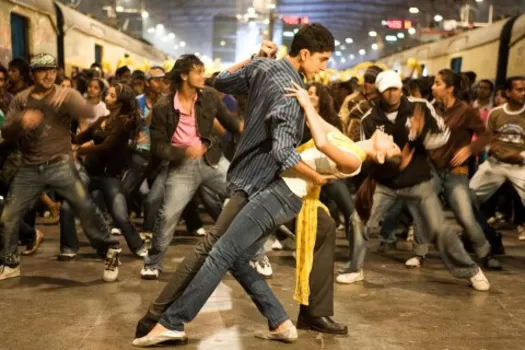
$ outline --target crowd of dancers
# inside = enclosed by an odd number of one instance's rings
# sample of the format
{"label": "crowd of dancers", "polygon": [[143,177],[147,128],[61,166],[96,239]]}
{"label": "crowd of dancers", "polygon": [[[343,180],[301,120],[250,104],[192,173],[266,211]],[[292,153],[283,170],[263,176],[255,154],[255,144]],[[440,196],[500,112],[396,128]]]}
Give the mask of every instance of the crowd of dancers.
{"label": "crowd of dancers", "polygon": [[[183,343],[188,340],[183,325],[193,320],[228,271],[240,283],[270,326],[256,337],[287,342],[297,340],[297,329],[311,329],[330,334],[347,334],[348,326],[334,321],[334,283],[351,284],[364,280],[365,259],[369,238],[379,236],[381,254],[395,249],[398,236],[414,241],[414,256],[405,262],[407,268],[422,267],[431,244],[435,245],[446,268],[457,278],[467,280],[476,291],[489,291],[490,283],[481,269],[502,270],[497,256],[505,253],[501,235],[490,225],[499,220],[514,220],[519,240],[525,240],[523,206],[525,202],[525,77],[511,77],[497,90],[492,82],[442,68],[434,77],[402,79],[397,72],[371,65],[360,83],[358,78],[326,85],[314,82],[316,74],[325,69],[335,48],[332,34],[320,24],[306,24],[295,35],[288,56],[276,60],[277,46],[264,40],[259,53],[207,79],[203,62],[196,55],[181,55],[170,72],[155,66],[144,72],[121,67],[107,80],[98,64],[67,78],[52,54],[36,54],[29,63],[16,58],[0,70],[1,162],[0,187],[2,195],[0,281],[21,276],[19,245],[24,246],[21,255],[34,255],[46,234],[35,227],[35,217],[43,205],[60,225],[59,261],[74,260],[80,248],[76,228],[79,223],[92,248],[104,259],[104,281],[117,281],[122,251],[117,234],[123,235],[130,252],[143,261],[140,279],[157,280],[164,269],[163,260],[182,218],[188,231],[203,237],[186,255],[163,290],[138,323],[134,346],[145,347],[168,342]],[[287,241],[294,241],[296,264],[295,300],[301,305],[295,326],[265,280],[272,275],[271,263],[266,255],[269,245],[278,250]],[[347,261],[334,276],[337,229],[344,231],[350,247]],[[216,223],[206,231],[199,216],[199,203]],[[446,220],[445,209],[451,210],[463,232],[458,232]],[[140,229],[131,219],[142,216]]]}

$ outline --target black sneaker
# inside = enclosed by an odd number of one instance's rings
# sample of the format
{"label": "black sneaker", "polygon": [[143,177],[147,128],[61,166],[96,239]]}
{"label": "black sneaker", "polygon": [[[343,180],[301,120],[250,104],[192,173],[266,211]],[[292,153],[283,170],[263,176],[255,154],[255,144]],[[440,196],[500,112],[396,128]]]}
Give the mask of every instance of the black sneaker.
{"label": "black sneaker", "polygon": [[482,259],[483,264],[486,269],[493,270],[502,270],[502,266],[500,261],[492,256],[490,255],[488,255],[488,256]]}
{"label": "black sneaker", "polygon": [[386,253],[391,250],[395,250],[396,248],[396,243],[387,243],[381,242],[380,245],[377,250],[378,253]]}

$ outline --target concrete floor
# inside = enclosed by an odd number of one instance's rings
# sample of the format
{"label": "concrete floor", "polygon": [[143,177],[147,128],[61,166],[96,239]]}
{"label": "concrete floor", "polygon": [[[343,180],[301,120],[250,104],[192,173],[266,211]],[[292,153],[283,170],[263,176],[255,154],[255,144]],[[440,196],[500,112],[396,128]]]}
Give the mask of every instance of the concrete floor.
{"label": "concrete floor", "polygon": [[[476,292],[463,280],[456,280],[447,273],[434,252],[422,270],[407,270],[401,263],[411,255],[407,249],[383,255],[374,252],[378,242],[373,241],[366,265],[366,281],[350,286],[336,285],[336,319],[349,325],[350,332],[347,337],[326,336],[315,332],[300,331],[300,339],[292,345],[265,341],[253,338],[253,331],[266,327],[266,322],[237,283],[228,275],[196,319],[186,329],[191,342],[181,349],[235,350],[240,349],[372,349],[523,349],[525,345],[525,243],[519,243],[512,231],[506,238],[507,256],[503,257],[504,271],[486,273],[493,286],[489,293]],[[0,349],[54,349],[131,349],[136,323],[170,277],[181,257],[199,239],[192,237],[177,237],[170,248],[165,263],[167,270],[158,281],[142,281],[138,275],[143,263],[130,255],[129,250],[125,248],[118,282],[109,284],[102,281],[103,264],[101,260],[96,260],[88,247],[82,248],[82,253],[72,262],[60,262],[56,260],[59,241],[57,225],[40,228],[46,233],[45,241],[35,256],[22,259],[22,278],[0,281],[0,307],[2,318],[0,329]],[[268,282],[295,322],[298,308],[292,298],[294,283],[294,261],[289,251],[269,253],[275,276]],[[341,263],[348,249],[340,233],[338,259]]]}

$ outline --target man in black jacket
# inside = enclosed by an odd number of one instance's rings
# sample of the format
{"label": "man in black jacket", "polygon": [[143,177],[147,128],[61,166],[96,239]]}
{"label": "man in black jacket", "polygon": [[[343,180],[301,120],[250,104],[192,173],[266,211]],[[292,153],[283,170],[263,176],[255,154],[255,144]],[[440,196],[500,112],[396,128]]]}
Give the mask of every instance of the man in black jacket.
{"label": "man in black jacket", "polygon": [[410,162],[400,170],[381,166],[372,167],[370,175],[377,183],[374,194],[371,214],[362,235],[354,235],[354,244],[351,267],[347,274],[338,276],[338,283],[353,283],[364,279],[363,266],[366,250],[366,244],[371,234],[379,232],[380,222],[387,214],[398,198],[405,199],[416,226],[420,228],[419,232],[425,241],[436,241],[443,262],[456,278],[468,278],[475,290],[486,291],[491,286],[481,270],[466,252],[462,243],[450,225],[446,224],[445,216],[431,180],[430,164],[427,159],[427,150],[437,148],[445,144],[448,140],[450,133],[442,118],[437,115],[427,100],[401,96],[402,81],[395,71],[386,71],[379,74],[376,81],[376,86],[380,94],[380,102],[363,117],[361,124],[361,140],[368,139],[378,128],[393,137],[396,144],[402,149],[408,144],[413,153]]}
{"label": "man in black jacket", "polygon": [[185,55],[178,59],[171,73],[171,79],[175,90],[161,99],[153,108],[151,126],[151,150],[154,156],[164,161],[170,162],[165,191],[165,199],[160,222],[152,239],[152,245],[145,259],[141,275],[142,279],[157,279],[162,268],[163,257],[172,240],[178,221],[183,210],[194,195],[199,186],[204,185],[222,196],[226,196],[226,173],[219,163],[224,161],[220,147],[214,146],[212,134],[213,122],[216,117],[224,127],[233,132],[242,132],[242,124],[230,114],[222,102],[217,91],[204,85],[204,63],[194,55]]}

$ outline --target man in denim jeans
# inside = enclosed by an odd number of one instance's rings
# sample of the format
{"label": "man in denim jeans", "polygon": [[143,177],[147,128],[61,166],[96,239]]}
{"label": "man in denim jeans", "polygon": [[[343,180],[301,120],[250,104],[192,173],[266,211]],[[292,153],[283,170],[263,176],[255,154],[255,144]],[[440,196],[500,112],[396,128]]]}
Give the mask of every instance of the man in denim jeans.
{"label": "man in denim jeans", "polygon": [[11,141],[18,141],[23,155],[23,163],[12,183],[9,195],[0,220],[0,234],[3,246],[0,256],[0,280],[20,276],[20,264],[17,248],[19,227],[23,217],[33,207],[43,191],[50,187],[68,201],[80,219],[86,233],[95,247],[106,254],[104,280],[108,282],[115,281],[118,276],[119,255],[118,242],[110,237],[108,228],[100,216],[96,216],[96,208],[81,180],[73,162],[70,134],[70,125],[72,116],[94,117],[93,110],[76,90],[56,86],[57,63],[54,57],[48,54],[38,54],[31,61],[31,72],[35,85],[18,94],[12,104],[2,131],[2,137]]}
{"label": "man in denim jeans", "polygon": [[370,174],[377,182],[374,194],[371,215],[361,235],[355,234],[351,266],[348,272],[337,277],[337,282],[349,284],[364,280],[363,265],[367,248],[366,245],[371,233],[380,231],[379,223],[396,203],[399,198],[405,199],[409,210],[420,235],[425,241],[419,243],[426,243],[436,240],[443,263],[456,278],[468,278],[475,289],[485,291],[491,286],[481,270],[466,252],[461,241],[450,225],[447,225],[445,216],[431,180],[430,165],[427,159],[427,150],[441,147],[449,140],[450,132],[442,118],[436,115],[434,109],[426,100],[401,96],[402,81],[395,71],[384,71],[377,76],[376,85],[381,96],[381,101],[363,117],[361,125],[362,139],[368,139],[378,129],[382,130],[393,137],[396,144],[402,149],[407,145],[413,149],[412,159],[402,170],[374,167]]}
{"label": "man in denim jeans", "polygon": [[[304,163],[295,149],[301,140],[305,121],[304,114],[296,100],[284,98],[291,81],[303,85],[302,72],[309,80],[319,71],[325,69],[334,47],[334,38],[328,30],[319,24],[304,25],[295,36],[289,56],[278,61],[263,58],[246,60],[221,73],[214,83],[221,92],[232,94],[248,94],[249,98],[246,126],[227,175],[234,193],[214,227],[227,230],[218,233],[218,238],[203,264],[199,256],[203,247],[198,248],[189,258],[191,265],[183,262],[184,270],[177,279],[184,285],[164,291],[172,295],[184,288],[184,293],[177,298],[169,300],[163,305],[164,311],[159,323],[145,336],[134,341],[134,346],[150,346],[172,340],[185,340],[184,323],[189,322],[195,317],[229,269],[253,300],[261,313],[267,318],[270,330],[257,335],[269,339],[290,342],[297,339],[297,330],[263,278],[249,265],[249,261],[264,243],[271,232],[282,224],[294,218],[302,207],[302,200],[293,193],[279,176],[283,170],[294,169],[305,178],[319,185],[325,184],[327,179]],[[260,54],[269,57],[275,55],[277,48],[275,44],[264,41]]]}

